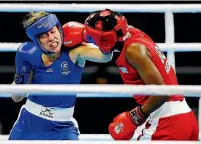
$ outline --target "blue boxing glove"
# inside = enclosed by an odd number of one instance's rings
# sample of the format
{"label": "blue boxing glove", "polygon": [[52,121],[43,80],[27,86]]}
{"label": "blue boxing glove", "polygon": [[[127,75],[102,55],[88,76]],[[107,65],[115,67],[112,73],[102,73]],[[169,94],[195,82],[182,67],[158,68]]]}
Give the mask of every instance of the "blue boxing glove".
{"label": "blue boxing glove", "polygon": [[19,47],[16,53],[15,60],[16,73],[14,79],[15,83],[18,84],[27,84],[29,81],[30,73],[31,71],[38,62],[39,65],[39,61],[41,58],[42,52],[40,48],[36,46],[33,42],[25,42]]}

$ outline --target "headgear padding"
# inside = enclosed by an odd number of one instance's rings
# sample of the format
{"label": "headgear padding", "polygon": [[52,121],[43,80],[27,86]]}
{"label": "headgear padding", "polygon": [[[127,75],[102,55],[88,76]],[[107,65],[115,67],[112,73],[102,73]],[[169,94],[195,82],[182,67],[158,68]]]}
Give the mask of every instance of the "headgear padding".
{"label": "headgear padding", "polygon": [[121,42],[124,41],[123,38],[126,35],[127,31],[127,21],[125,17],[119,13],[117,12],[112,11],[108,9],[101,11],[96,11],[94,12],[86,19],[85,24],[87,35],[92,39],[88,41],[94,42],[94,44],[98,46],[102,52],[107,53],[111,52],[117,42]]}
{"label": "headgear padding", "polygon": [[40,46],[45,53],[51,53],[49,52],[43,48],[41,46],[39,41],[37,37],[38,36],[43,33],[50,31],[54,26],[57,26],[61,34],[62,42],[63,40],[63,36],[61,27],[60,23],[55,14],[48,14],[48,15],[43,17],[34,23],[26,29],[26,32],[30,39],[39,46]]}

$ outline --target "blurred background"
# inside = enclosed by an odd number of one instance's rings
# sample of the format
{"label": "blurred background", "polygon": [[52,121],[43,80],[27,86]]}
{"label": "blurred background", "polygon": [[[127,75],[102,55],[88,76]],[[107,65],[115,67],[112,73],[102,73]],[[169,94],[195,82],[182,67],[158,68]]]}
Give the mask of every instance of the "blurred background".
{"label": "blurred background", "polygon": [[[107,128],[114,116],[121,112],[129,110],[136,106],[135,100],[132,98],[78,98],[75,110],[75,117],[79,124],[81,133],[86,134],[104,134],[108,133]],[[201,60],[200,62],[201,52],[178,52],[175,54],[176,60],[176,70],[179,84],[184,85],[200,85],[201,81]],[[152,37],[155,42],[160,43],[165,43],[165,36],[164,13],[131,13],[122,13],[128,20],[129,24],[140,29]],[[188,43],[201,42],[201,13],[174,13],[175,31],[175,42]],[[119,73],[115,64],[116,54],[110,63],[102,64],[87,62],[82,78],[82,84],[123,84]],[[2,43],[7,42],[12,43],[24,42],[29,40],[21,24],[22,19],[26,13],[20,12],[0,12],[0,16],[1,20],[0,25],[0,42]],[[17,118],[20,107],[24,104],[26,99],[19,103],[16,103],[9,98],[0,98],[0,134],[8,134]],[[8,84],[12,83],[15,72],[15,52],[8,52],[0,52],[0,84]],[[69,21],[77,21],[83,23],[89,14],[90,13],[68,12],[63,13],[55,12],[62,25]],[[198,98],[187,98],[187,102],[194,111],[197,116],[198,114]]]}

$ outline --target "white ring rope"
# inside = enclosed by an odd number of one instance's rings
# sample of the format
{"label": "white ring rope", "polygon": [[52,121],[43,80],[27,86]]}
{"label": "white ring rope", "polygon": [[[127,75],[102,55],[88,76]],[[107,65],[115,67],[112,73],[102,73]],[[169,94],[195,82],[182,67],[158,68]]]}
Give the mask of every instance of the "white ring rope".
{"label": "white ring rope", "polygon": [[19,141],[0,141],[1,144],[28,144],[26,143],[33,144],[134,144],[132,143],[139,144],[198,144],[198,142],[182,141],[153,141],[149,142],[145,141],[41,141],[37,140],[31,141],[21,141],[17,140]]}
{"label": "white ring rope", "polygon": [[45,95],[52,94],[62,95],[67,94],[88,93],[93,93],[106,94],[106,93],[110,94],[114,94],[114,97],[116,97],[115,94],[127,94],[152,95],[176,95],[183,94],[188,95],[191,97],[195,97],[195,95],[200,97],[201,93],[201,86],[185,85],[174,86],[168,85],[104,85],[94,84],[96,85],[91,84],[81,85],[83,84],[76,85],[78,84],[72,85],[42,85],[32,84],[30,85],[0,85],[0,93],[8,93],[25,94],[29,93],[36,94],[41,94]]}
{"label": "white ring rope", "polygon": [[[157,44],[161,50],[166,51],[184,52],[187,51],[201,51],[201,43],[170,43],[172,44],[164,43],[157,43]],[[0,53],[1,51],[4,52],[13,52],[17,51],[18,47],[23,43],[0,43]]]}
{"label": "white ring rope", "polygon": [[36,11],[43,10],[53,12],[91,12],[97,10],[108,8],[119,11],[120,12],[158,12],[160,13],[168,11],[177,12],[190,12],[188,13],[197,12],[201,12],[201,4],[97,4],[51,4],[47,3],[41,4],[21,4],[9,4],[3,3],[5,4],[0,4],[0,12],[23,12]]}

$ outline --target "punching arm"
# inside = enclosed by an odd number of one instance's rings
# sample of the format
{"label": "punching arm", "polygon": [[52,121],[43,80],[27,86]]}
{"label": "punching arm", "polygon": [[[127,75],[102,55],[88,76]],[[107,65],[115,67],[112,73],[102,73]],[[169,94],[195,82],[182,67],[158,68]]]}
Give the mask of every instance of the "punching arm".
{"label": "punching arm", "polygon": [[96,46],[91,43],[86,43],[87,41],[87,35],[85,30],[85,26],[81,23],[77,22],[69,22],[64,25],[63,25],[62,29],[64,36],[64,46],[67,48],[76,48],[72,50],[72,51],[76,53],[77,57],[77,61],[79,61],[82,63],[87,60],[95,62],[99,62],[102,63],[107,62],[111,60],[113,54],[103,54]]}
{"label": "punching arm", "polygon": [[108,54],[104,54],[100,51],[98,47],[93,44],[86,44],[88,43],[84,44],[81,46],[77,48],[78,53],[79,57],[78,55],[78,60],[86,61],[86,60],[94,62],[105,63],[111,61],[113,56],[113,53]]}

